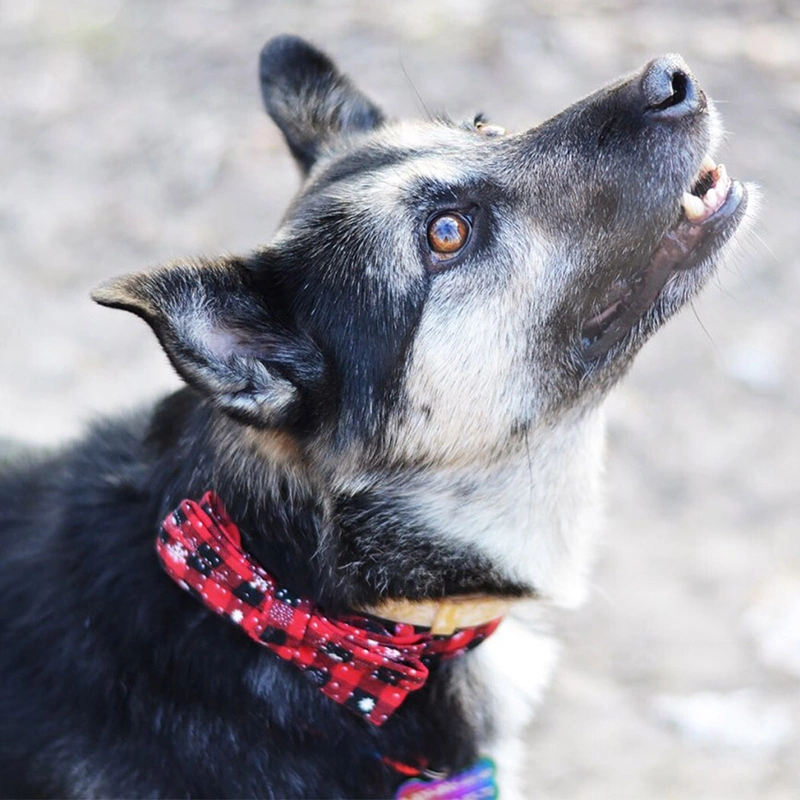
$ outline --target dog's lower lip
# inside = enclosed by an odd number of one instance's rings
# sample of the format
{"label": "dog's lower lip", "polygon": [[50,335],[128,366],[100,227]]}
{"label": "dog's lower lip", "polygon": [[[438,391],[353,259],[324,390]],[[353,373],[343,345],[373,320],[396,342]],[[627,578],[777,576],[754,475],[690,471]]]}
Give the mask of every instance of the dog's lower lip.
{"label": "dog's lower lip", "polygon": [[703,262],[714,249],[719,236],[726,237],[725,227],[738,212],[746,196],[745,188],[739,182],[728,180],[726,174],[726,193],[723,199],[717,198],[712,212],[707,208],[705,213],[697,215],[696,221],[690,220],[684,210],[675,225],[666,232],[646,268],[639,270],[627,280],[612,287],[607,294],[601,311],[584,322],[581,331],[584,358],[595,359],[606,354],[615,345],[624,339],[636,324],[654,304],[669,279],[676,274],[689,271]]}

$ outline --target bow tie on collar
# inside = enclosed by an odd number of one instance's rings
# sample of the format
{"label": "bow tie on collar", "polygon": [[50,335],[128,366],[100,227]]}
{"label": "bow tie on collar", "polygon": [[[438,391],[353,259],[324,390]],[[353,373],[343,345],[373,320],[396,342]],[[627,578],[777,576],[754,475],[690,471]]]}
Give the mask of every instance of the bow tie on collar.
{"label": "bow tie on collar", "polygon": [[381,726],[411,692],[423,687],[430,669],[438,660],[453,658],[476,646],[495,630],[501,619],[455,631],[452,635],[441,636],[408,623],[352,615],[328,617],[308,598],[294,597],[242,550],[240,531],[228,515],[218,497],[209,490],[198,503],[187,499],[163,522],[157,541],[157,553],[168,576],[210,609],[241,628],[243,632],[281,658],[296,665],[323,693],[375,725]]}

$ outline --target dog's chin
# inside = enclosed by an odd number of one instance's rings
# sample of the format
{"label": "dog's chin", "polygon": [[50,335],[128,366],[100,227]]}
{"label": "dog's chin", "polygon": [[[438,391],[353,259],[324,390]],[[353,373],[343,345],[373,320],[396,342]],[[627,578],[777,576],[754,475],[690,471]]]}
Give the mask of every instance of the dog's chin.
{"label": "dog's chin", "polygon": [[749,196],[748,187],[729,178],[723,166],[714,164],[707,159],[690,192],[684,192],[678,219],[664,234],[645,268],[635,271],[629,278],[617,281],[607,292],[599,304],[600,309],[581,325],[581,355],[584,362],[597,365],[627,351],[648,336],[702,287],[712,272],[721,250],[730,240],[746,216]]}

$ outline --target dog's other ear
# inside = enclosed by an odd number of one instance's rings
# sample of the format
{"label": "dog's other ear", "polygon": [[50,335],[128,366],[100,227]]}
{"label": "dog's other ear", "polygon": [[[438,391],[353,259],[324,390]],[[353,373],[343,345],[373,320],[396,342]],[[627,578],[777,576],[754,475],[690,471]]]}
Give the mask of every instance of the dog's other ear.
{"label": "dog's other ear", "polygon": [[263,100],[267,111],[283,133],[290,150],[305,174],[310,170],[326,142],[340,135],[373,130],[385,120],[382,112],[344,77],[327,56],[298,37],[284,35],[271,40],[263,48],[260,58],[260,78]]}
{"label": "dog's other ear", "polygon": [[263,426],[278,426],[298,422],[307,411],[309,399],[320,391],[325,371],[322,354],[309,338],[294,330],[278,298],[269,296],[268,291],[254,288],[254,277],[245,258],[222,258],[212,261],[200,260],[180,261],[146,272],[121,277],[102,285],[91,294],[100,305],[127,310],[141,317],[151,326],[174,367],[182,377],[228,414],[247,423]]}

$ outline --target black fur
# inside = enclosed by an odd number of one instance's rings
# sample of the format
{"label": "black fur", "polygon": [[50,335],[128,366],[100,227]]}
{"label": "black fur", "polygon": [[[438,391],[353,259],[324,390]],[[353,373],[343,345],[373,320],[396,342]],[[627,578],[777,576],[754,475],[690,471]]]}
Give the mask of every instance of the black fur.
{"label": "black fur", "polygon": [[[283,132],[292,153],[303,171],[307,173],[319,156],[322,148],[330,141],[348,133],[372,130],[384,121],[383,113],[356,89],[346,77],[338,73],[332,61],[323,53],[292,36],[280,36],[270,41],[262,51],[259,65],[264,106]],[[305,113],[298,116],[296,99],[299,95],[303,96]]]}
{"label": "black fur", "polygon": [[[154,414],[98,425],[81,444],[55,457],[18,466],[0,482],[0,526],[4,532],[0,634],[3,674],[0,690],[0,786],[3,796],[236,797],[376,797],[390,794],[400,781],[398,774],[382,765],[380,755],[413,761],[424,753],[435,766],[461,768],[475,760],[475,719],[447,689],[446,675],[461,664],[441,665],[441,679],[411,697],[385,729],[372,728],[322,695],[299,672],[260,649],[225,621],[211,614],[164,576],[154,556],[154,537],[160,521],[180,498],[195,496],[218,479],[207,442],[212,413],[191,389],[185,389],[164,401]],[[231,476],[217,485],[225,498],[235,498],[228,509],[249,534],[248,549],[272,568],[292,590],[320,596],[375,598],[334,561],[349,558],[348,549],[314,556],[322,515],[311,497],[294,497],[280,485],[256,505]],[[341,584],[331,585],[330,575],[343,574]]]}

